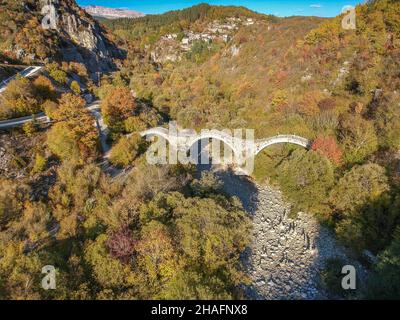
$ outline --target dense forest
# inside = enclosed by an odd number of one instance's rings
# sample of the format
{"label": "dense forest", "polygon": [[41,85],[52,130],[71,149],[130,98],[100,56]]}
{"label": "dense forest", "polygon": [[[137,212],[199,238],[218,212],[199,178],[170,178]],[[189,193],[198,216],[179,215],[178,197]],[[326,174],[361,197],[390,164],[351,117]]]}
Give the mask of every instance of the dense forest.
{"label": "dense forest", "polygon": [[[0,38],[33,49],[37,60],[44,64],[43,74],[33,80],[17,76],[0,96],[0,120],[43,112],[53,121],[50,125],[34,121],[0,134],[0,299],[223,299],[246,298],[242,287],[250,283],[240,256],[250,243],[252,222],[239,200],[224,193],[221,181],[211,172],[199,174],[192,165],[154,166],[146,163],[145,152],[148,145],[137,133],[175,119],[183,128],[253,128],[258,139],[282,133],[301,135],[313,141],[310,150],[288,145],[272,146],[256,156],[253,182],[278,187],[291,205],[291,214],[309,212],[334,233],[339,241],[370,270],[366,285],[354,298],[400,298],[400,292],[400,70],[400,2],[392,0],[375,0],[356,7],[357,30],[342,30],[342,16],[330,19],[311,17],[278,18],[258,14],[241,7],[220,7],[203,4],[188,9],[135,19],[102,20],[101,30],[107,30],[107,39],[120,45],[128,53],[116,72],[105,74],[95,82],[84,63],[66,60],[59,54],[56,34],[39,31],[39,37],[25,33],[35,33],[38,18],[25,22],[20,2],[6,1],[0,12]],[[224,23],[231,18],[252,19],[252,24],[241,25],[229,41],[195,42],[179,61],[155,62],[151,53],[166,34],[176,33],[179,42],[187,32],[200,32],[216,20]],[[98,133],[84,97],[87,93],[99,99],[102,117],[109,130],[108,141],[112,148],[107,158],[103,157]],[[57,291],[44,291],[40,286],[43,265],[54,265],[57,269]],[[0,47],[3,56],[13,60],[6,44]],[[364,260],[366,251],[376,258],[373,262]]]}

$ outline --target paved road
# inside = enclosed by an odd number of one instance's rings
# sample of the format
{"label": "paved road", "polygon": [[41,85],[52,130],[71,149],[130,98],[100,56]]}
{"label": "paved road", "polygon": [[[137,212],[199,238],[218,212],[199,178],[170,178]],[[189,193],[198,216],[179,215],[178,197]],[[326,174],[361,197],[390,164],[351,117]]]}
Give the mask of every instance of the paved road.
{"label": "paved road", "polygon": [[[19,74],[24,77],[26,78],[34,75],[38,73],[44,67],[40,66],[31,66],[18,73]],[[17,75],[14,75],[14,76],[7,78],[9,79],[3,80],[0,84],[0,93],[2,93],[6,88],[9,83],[10,82],[15,79]]]}
{"label": "paved road", "polygon": [[[104,157],[108,158],[110,149],[110,147],[107,141],[109,130],[102,117],[100,109],[100,101],[95,101],[87,105],[87,110],[89,110],[95,119],[95,124],[99,132],[101,146],[104,154]],[[0,121],[0,130],[9,129],[15,127],[21,126],[28,122],[35,121],[46,123],[52,122],[43,112],[41,113],[29,116]]]}
{"label": "paved road", "polygon": [[103,152],[103,158],[108,158],[109,156],[110,146],[107,141],[108,133],[109,135],[109,130],[107,126],[104,122],[103,118],[101,114],[100,105],[100,101],[96,101],[90,104],[89,104],[87,108],[91,113],[95,119],[96,126],[98,130],[99,133],[99,137],[101,145]]}
{"label": "paved road", "polygon": [[[50,119],[46,116],[44,112],[42,112],[37,114],[23,117],[5,120],[0,121],[0,130],[3,129],[9,129],[15,127],[21,126],[28,122],[33,121],[33,120],[46,123],[50,122]],[[91,113],[95,115],[96,121],[100,113],[100,105],[99,101],[95,101],[87,106],[87,108]]]}
{"label": "paved road", "polygon": [[6,120],[4,120],[0,121],[0,130],[3,129],[9,129],[14,127],[21,126],[26,123],[35,120],[41,122],[48,122],[49,120],[46,115],[43,112],[38,114],[34,115],[17,118]]}

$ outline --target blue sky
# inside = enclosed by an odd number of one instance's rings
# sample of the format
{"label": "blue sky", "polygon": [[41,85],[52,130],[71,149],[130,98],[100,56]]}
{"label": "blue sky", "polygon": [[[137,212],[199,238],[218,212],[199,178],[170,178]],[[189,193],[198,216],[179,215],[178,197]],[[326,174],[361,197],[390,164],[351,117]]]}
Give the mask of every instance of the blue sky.
{"label": "blue sky", "polygon": [[149,14],[154,14],[161,13],[172,10],[180,9],[194,5],[203,2],[216,5],[242,5],[258,12],[272,14],[279,16],[304,15],[313,15],[325,17],[331,17],[340,14],[342,8],[346,5],[354,5],[364,1],[358,0],[299,0],[210,0],[206,1],[188,0],[77,0],[78,4],[83,5],[97,5],[116,8],[127,8]]}

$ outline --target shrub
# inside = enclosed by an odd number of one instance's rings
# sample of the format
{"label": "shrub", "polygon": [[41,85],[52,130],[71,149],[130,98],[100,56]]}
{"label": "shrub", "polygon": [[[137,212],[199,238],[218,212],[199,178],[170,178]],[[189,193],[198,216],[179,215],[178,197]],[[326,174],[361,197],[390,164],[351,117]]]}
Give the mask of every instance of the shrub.
{"label": "shrub", "polygon": [[287,108],[288,106],[288,95],[286,91],[282,90],[277,90],[279,91],[274,92],[273,97],[271,102],[271,106],[274,110],[281,111]]}
{"label": "shrub", "polygon": [[345,83],[345,89],[351,93],[355,95],[364,95],[364,89],[362,85],[358,79],[352,75],[351,75],[347,77]]}
{"label": "shrub", "polygon": [[298,108],[299,113],[308,116],[312,116],[318,114],[320,109],[319,108],[318,102],[322,99],[323,96],[321,92],[317,91],[309,91],[304,94],[300,100]]}
{"label": "shrub", "polygon": [[33,175],[44,171],[46,167],[46,158],[42,156],[42,155],[38,153],[36,156],[33,168],[32,167],[31,174]]}
{"label": "shrub", "polygon": [[277,178],[285,196],[294,203],[296,210],[304,210],[322,215],[324,212],[328,192],[333,185],[334,181],[333,169],[331,164],[326,157],[319,153],[312,151],[307,151],[296,149],[288,159],[282,162],[278,169],[278,174]]}
{"label": "shrub", "polygon": [[80,77],[85,79],[88,77],[88,73],[87,69],[84,64],[75,62],[70,62],[69,65],[69,69],[80,76]]}
{"label": "shrub", "polygon": [[81,94],[81,88],[78,82],[74,80],[74,81],[71,82],[70,88],[74,93],[78,95]]}
{"label": "shrub", "polygon": [[61,84],[66,84],[68,80],[66,72],[62,70],[54,70],[54,71],[50,73],[50,75],[53,79]]}
{"label": "shrub", "polygon": [[49,100],[54,100],[56,97],[56,95],[54,87],[51,81],[47,78],[43,76],[39,76],[34,80],[33,84],[35,89],[35,93],[38,98],[42,101]]}
{"label": "shrub", "polygon": [[130,133],[143,131],[144,130],[146,129],[146,124],[141,118],[136,116],[131,116],[133,117],[130,117],[124,121],[125,131]]}
{"label": "shrub", "polygon": [[322,280],[324,285],[330,294],[337,298],[349,298],[349,291],[343,290],[341,283],[344,275],[341,273],[342,269],[347,263],[343,260],[339,258],[332,258],[326,261],[326,265],[321,275]]}
{"label": "shrub", "polygon": [[400,227],[398,227],[394,234],[394,236],[391,245],[378,256],[379,261],[375,268],[374,272],[368,280],[367,287],[366,298],[371,299],[399,299],[400,295]]}
{"label": "shrub", "polygon": [[339,142],[344,146],[344,158],[347,163],[360,163],[369,155],[378,150],[378,141],[374,126],[372,122],[364,119],[358,114],[348,114],[340,118],[338,131],[339,135]]}
{"label": "shrub", "polygon": [[42,105],[42,108],[46,115],[50,118],[54,118],[55,114],[56,113],[58,108],[58,104],[50,100],[46,100]]}
{"label": "shrub", "polygon": [[360,166],[355,166],[341,178],[331,192],[330,197],[330,201],[333,205],[335,209],[345,215],[349,215],[360,207],[366,203],[377,199],[385,192],[389,190],[388,180],[384,168],[376,164],[367,164]]}
{"label": "shrub", "polygon": [[26,122],[22,127],[25,134],[29,137],[33,136],[33,135],[37,130],[36,126],[33,121],[28,121],[30,122]]}
{"label": "shrub", "polygon": [[110,158],[111,163],[115,165],[123,167],[127,166],[132,163],[134,159],[138,156],[141,150],[142,139],[139,134],[134,134],[128,137],[122,137],[115,146],[111,149]]}
{"label": "shrub", "polygon": [[332,191],[329,198],[333,208],[339,221],[335,229],[338,236],[341,241],[359,252],[367,248],[375,252],[387,245],[396,224],[399,220],[399,198],[395,199],[388,194],[389,188],[388,180],[384,168],[376,164],[367,164],[362,166],[356,166],[342,177]]}
{"label": "shrub", "polygon": [[61,84],[66,84],[68,80],[67,73],[59,68],[59,67],[57,63],[52,63],[47,65],[46,64],[46,68],[49,73],[50,76],[56,81]]}
{"label": "shrub", "polygon": [[318,106],[321,111],[328,111],[332,110],[336,108],[336,103],[334,99],[330,98],[324,98],[318,102]]}

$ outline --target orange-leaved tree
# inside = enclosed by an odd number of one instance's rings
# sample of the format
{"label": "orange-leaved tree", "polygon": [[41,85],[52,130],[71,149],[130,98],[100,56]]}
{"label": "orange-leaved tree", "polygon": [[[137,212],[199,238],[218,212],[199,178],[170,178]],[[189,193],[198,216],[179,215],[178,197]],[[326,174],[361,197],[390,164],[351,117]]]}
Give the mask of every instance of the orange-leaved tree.
{"label": "orange-leaved tree", "polygon": [[333,137],[317,137],[319,138],[315,139],[312,145],[312,150],[315,150],[314,151],[318,150],[328,158],[333,164],[338,165],[342,162],[342,151],[340,147],[337,143],[335,138]]}
{"label": "orange-leaved tree", "polygon": [[[81,97],[71,94],[65,94],[61,97],[58,109],[52,111],[52,119],[56,122],[48,134],[47,142],[51,151],[62,159],[67,159],[78,152],[81,159],[90,159],[97,155],[98,133],[96,128],[94,125],[94,119],[85,107],[86,103]],[[70,153],[66,148],[65,142],[69,141]],[[59,135],[63,135],[63,137],[59,137]]]}
{"label": "orange-leaved tree", "polygon": [[123,121],[133,115],[136,108],[135,100],[131,93],[129,89],[125,87],[117,87],[110,90],[107,95],[104,99],[101,105],[101,110],[106,124],[110,126],[111,130],[120,131],[124,131]]}

